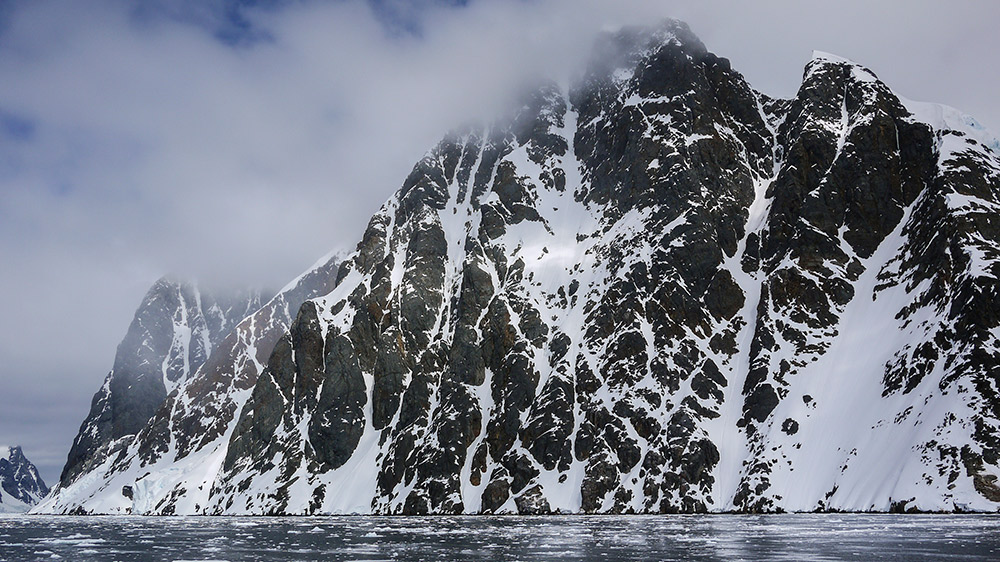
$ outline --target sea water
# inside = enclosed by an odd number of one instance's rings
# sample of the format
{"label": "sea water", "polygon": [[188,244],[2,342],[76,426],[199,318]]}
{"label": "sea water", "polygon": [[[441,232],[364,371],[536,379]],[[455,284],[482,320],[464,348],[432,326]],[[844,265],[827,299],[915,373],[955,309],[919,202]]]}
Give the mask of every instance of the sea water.
{"label": "sea water", "polygon": [[449,561],[580,560],[625,561],[892,560],[1000,560],[1000,515],[791,514],[787,515],[610,516],[324,517],[118,517],[28,516],[0,517],[0,560],[5,562],[54,560],[79,561],[281,561],[304,560],[355,561]]}

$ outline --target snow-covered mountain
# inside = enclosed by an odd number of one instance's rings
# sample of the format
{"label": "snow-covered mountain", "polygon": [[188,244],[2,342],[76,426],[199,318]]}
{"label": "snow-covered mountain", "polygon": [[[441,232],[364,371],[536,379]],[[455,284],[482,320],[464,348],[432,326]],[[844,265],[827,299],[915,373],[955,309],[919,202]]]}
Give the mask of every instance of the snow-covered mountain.
{"label": "snow-covered mountain", "polygon": [[778,100],[760,94],[677,21],[654,29],[623,29],[600,40],[587,73],[566,92],[553,85],[539,87],[509,119],[451,134],[420,161],[398,191],[372,219],[356,251],[338,269],[316,268],[303,277],[321,279],[291,322],[263,322],[271,303],[243,321],[196,374],[181,381],[131,443],[112,459],[65,480],[39,511],[121,513],[478,513],[880,510],[998,510],[1000,468],[1000,143],[972,119],[949,107],[905,101],[860,64],[816,52],[794,99]]}
{"label": "snow-covered mountain", "polygon": [[222,299],[202,292],[193,284],[162,278],[149,289],[138,309],[125,337],[118,347],[113,367],[92,402],[91,410],[75,439],[59,483],[68,483],[125,449],[163,403],[169,393],[188,379],[206,360],[238,322],[257,309],[267,297],[254,291]]}
{"label": "snow-covered mountain", "polygon": [[47,495],[49,491],[34,465],[26,458],[20,446],[0,446],[0,513],[20,513],[25,512]]}
{"label": "snow-covered mountain", "polygon": [[[110,505],[117,506],[124,494],[131,497],[135,475],[126,470],[144,468],[150,461],[161,460],[163,466],[179,460],[196,451],[202,454],[187,459],[201,473],[200,459],[226,443],[235,413],[239,411],[272,350],[274,343],[287,329],[303,301],[329,292],[333,287],[339,259],[331,253],[268,300],[259,292],[250,292],[223,299],[200,292],[194,285],[161,279],[147,293],[123,342],[119,345],[115,366],[94,398],[90,415],[83,423],[54,494],[35,509],[41,512],[118,512],[117,507],[105,508],[99,499],[108,496],[109,485],[124,479],[129,481],[114,488]],[[167,471],[179,482],[196,477],[174,466]],[[127,425],[119,419],[136,420],[136,404],[143,406],[140,422]]]}

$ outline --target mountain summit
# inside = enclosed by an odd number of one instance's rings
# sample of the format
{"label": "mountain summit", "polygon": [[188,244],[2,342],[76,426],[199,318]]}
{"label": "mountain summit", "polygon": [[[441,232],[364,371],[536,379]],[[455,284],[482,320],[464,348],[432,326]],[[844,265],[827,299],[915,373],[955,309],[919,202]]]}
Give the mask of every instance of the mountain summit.
{"label": "mountain summit", "polygon": [[253,292],[228,298],[218,299],[201,291],[193,284],[162,278],[150,288],[139,307],[124,339],[118,347],[113,368],[102,387],[94,397],[90,413],[75,439],[60,479],[60,483],[71,482],[126,447],[136,433],[144,427],[172,390],[186,381],[206,360],[238,322],[260,307],[263,295]]}
{"label": "mountain summit", "polygon": [[38,511],[114,513],[624,513],[851,510],[996,510],[1000,505],[1000,307],[1000,161],[995,140],[957,110],[903,100],[869,70],[845,59],[816,53],[794,99],[772,99],[754,90],[726,59],[714,55],[679,21],[651,29],[626,28],[600,38],[588,71],[567,92],[546,84],[529,96],[510,119],[450,134],[425,156],[371,221],[355,252],[334,271],[320,267],[305,275],[323,280],[280,332],[255,330],[262,312],[250,315],[227,337],[228,347],[177,386],[127,448],[68,480]]}
{"label": "mountain summit", "polygon": [[34,465],[26,458],[20,446],[0,446],[0,513],[19,513],[27,511],[30,507],[36,504],[49,493],[49,489],[45,484]]}

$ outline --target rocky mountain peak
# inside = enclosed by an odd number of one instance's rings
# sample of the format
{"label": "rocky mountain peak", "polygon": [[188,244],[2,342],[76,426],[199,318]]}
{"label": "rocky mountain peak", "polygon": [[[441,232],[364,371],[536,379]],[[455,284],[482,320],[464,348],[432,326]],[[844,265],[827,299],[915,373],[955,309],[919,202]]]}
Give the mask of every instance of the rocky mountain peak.
{"label": "rocky mountain peak", "polygon": [[[680,47],[691,53],[700,54],[708,52],[699,38],[692,33],[688,25],[684,22],[672,19],[667,19],[655,26],[625,26],[613,31],[607,31],[599,35],[592,50],[587,76],[603,80],[621,81],[628,78],[642,60],[651,58],[658,52],[669,46]],[[585,76],[584,81],[589,81]]]}
{"label": "rocky mountain peak", "polygon": [[267,295],[253,291],[219,297],[200,290],[194,284],[164,277],[154,283],[144,297],[124,338],[118,347],[113,366],[101,389],[94,397],[90,412],[74,442],[59,483],[64,486],[112,454],[120,452],[147,423],[161,406],[169,393],[182,384],[204,363],[226,335],[245,317],[260,307]]}
{"label": "rocky mountain peak", "polygon": [[25,511],[33,505],[37,503],[49,493],[49,489],[40,476],[36,468],[25,456],[20,446],[0,446],[0,513],[17,512]]}

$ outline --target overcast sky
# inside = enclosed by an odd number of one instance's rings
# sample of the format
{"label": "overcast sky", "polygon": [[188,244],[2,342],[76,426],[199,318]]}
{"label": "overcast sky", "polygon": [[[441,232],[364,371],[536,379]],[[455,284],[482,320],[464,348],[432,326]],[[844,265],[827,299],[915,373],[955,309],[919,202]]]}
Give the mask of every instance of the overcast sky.
{"label": "overcast sky", "polygon": [[519,84],[542,74],[564,79],[583,61],[595,32],[622,24],[654,22],[669,16],[686,20],[711,50],[730,59],[756,88],[772,96],[792,97],[813,49],[836,53],[867,65],[902,96],[956,106],[999,132],[1000,2],[938,1],[850,2],[769,1],[757,2],[586,0],[359,1],[93,0],[86,1],[8,0],[0,3],[0,376],[0,444],[22,444],[49,484],[55,483],[74,436],[147,287],[168,272],[217,286],[280,286],[332,249],[352,249],[371,214],[396,190],[415,161],[453,126],[497,110]]}

